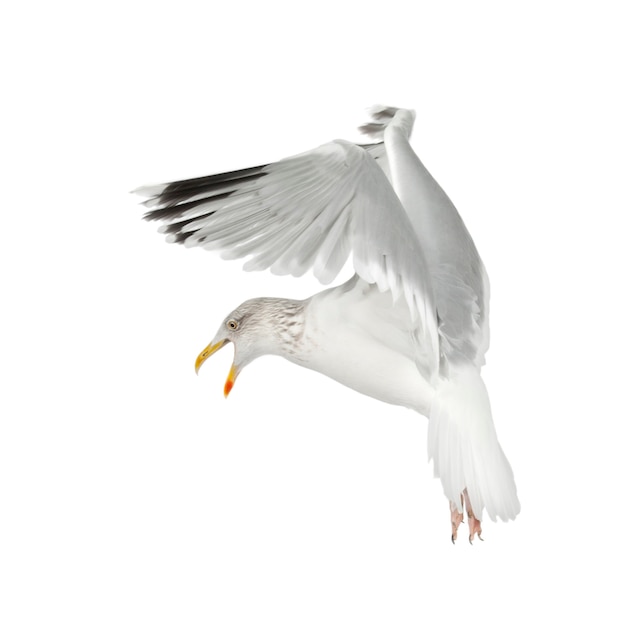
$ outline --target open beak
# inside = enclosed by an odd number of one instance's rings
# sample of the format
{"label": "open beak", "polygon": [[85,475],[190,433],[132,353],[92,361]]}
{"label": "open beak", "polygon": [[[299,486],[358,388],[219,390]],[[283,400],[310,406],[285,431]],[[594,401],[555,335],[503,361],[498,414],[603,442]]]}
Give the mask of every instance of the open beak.
{"label": "open beak", "polygon": [[[209,357],[223,347],[229,340],[222,340],[214,343],[210,343],[198,356],[195,363],[195,370],[197,374],[201,366]],[[239,372],[237,366],[233,363],[229,372],[224,388],[224,396],[227,397],[233,386]]]}

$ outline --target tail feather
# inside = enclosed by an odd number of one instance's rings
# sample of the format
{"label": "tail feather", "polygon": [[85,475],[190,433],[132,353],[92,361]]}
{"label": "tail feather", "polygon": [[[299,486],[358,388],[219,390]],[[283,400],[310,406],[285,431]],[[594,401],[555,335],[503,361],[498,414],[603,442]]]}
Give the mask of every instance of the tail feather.
{"label": "tail feather", "polygon": [[482,519],[482,510],[486,510],[492,520],[499,518],[505,521],[514,519],[521,510],[512,469],[499,444],[493,422],[487,391],[479,372],[474,366],[452,369],[450,378],[440,384],[434,400],[429,421],[428,442],[429,459],[433,459],[435,476],[441,479],[445,495],[462,512],[461,493],[467,489],[474,513],[478,519]]}

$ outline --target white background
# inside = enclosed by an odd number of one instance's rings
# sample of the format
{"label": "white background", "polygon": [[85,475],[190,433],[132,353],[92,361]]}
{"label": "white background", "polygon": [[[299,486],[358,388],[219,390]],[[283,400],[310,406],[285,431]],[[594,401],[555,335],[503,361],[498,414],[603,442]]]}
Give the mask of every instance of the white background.
{"label": "white background", "polygon": [[[0,622],[4,624],[209,624],[214,625],[540,623],[623,623],[624,501],[624,172],[625,160],[624,34],[619,2],[370,2],[258,3],[114,2],[107,5],[61,2],[21,4],[2,18],[2,316],[0,472]],[[426,460],[426,419],[367,398],[313,373],[271,357],[257,361],[241,375],[228,401],[221,396],[233,349],[224,349],[194,375],[193,362],[231,308],[255,295],[307,296],[319,289],[313,278],[294,280],[249,273],[208,253],[165,244],[128,192],[136,186],[266,163],[339,137],[354,139],[366,107],[378,103],[411,107],[418,112],[412,145],[458,207],[486,263],[492,282],[492,343],[485,372],[500,440],[515,470],[523,512],[513,524],[484,522],[485,543],[451,545],[447,504]]]}

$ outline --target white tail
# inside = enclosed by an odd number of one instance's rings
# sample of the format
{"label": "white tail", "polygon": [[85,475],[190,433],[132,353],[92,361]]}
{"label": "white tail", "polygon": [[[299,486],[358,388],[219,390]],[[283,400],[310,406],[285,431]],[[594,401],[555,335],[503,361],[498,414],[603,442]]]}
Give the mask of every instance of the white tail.
{"label": "white tail", "polygon": [[460,496],[466,487],[475,517],[482,520],[482,512],[484,508],[494,522],[497,517],[505,521],[514,519],[521,509],[511,467],[498,442],[492,418],[488,394],[479,372],[474,366],[467,365],[452,370],[449,380],[442,380],[437,390],[431,411],[428,434],[428,456],[433,459],[435,476],[441,479],[446,497],[462,512]]}

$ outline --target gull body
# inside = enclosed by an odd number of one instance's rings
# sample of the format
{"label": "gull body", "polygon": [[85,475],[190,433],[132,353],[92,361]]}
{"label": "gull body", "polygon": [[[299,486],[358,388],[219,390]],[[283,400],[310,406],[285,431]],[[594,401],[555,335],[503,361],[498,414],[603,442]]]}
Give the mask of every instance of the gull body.
{"label": "gull body", "polygon": [[489,281],[473,242],[456,209],[409,146],[414,112],[380,106],[372,111],[373,121],[362,127],[376,142],[361,146],[338,139],[309,152],[268,165],[141,189],[137,192],[148,196],[146,220],[161,220],[169,241],[220,251],[225,258],[248,257],[244,268],[299,276],[311,268],[322,283],[332,282],[351,254],[356,275],[346,283],[324,290],[303,301],[260,297],[243,303],[225,318],[213,340],[197,358],[196,368],[229,341],[235,345],[235,357],[224,388],[227,396],[242,368],[263,354],[275,354],[330,377],[348,387],[382,401],[411,408],[429,418],[428,451],[450,503],[453,541],[466,506],[471,538],[480,533],[483,509],[494,519],[513,520],[520,509],[512,470],[496,438],[487,392],[480,374],[489,341]]}
{"label": "gull body", "polygon": [[314,296],[307,302],[307,312],[302,345],[305,351],[299,364],[319,372],[361,393],[388,403],[408,407],[425,415],[429,415],[434,389],[421,374],[415,360],[415,346],[408,309],[403,303],[393,304],[390,292],[381,293],[376,286],[355,277],[347,283]]}

